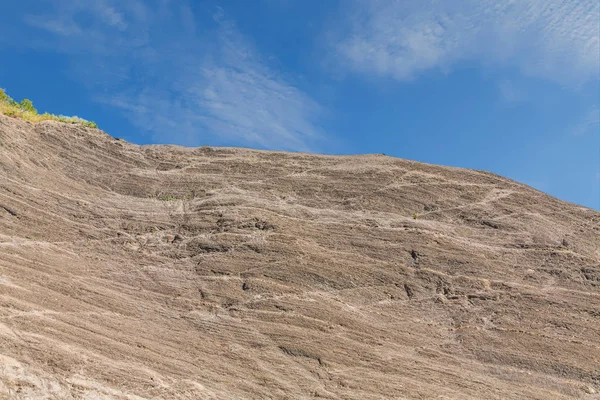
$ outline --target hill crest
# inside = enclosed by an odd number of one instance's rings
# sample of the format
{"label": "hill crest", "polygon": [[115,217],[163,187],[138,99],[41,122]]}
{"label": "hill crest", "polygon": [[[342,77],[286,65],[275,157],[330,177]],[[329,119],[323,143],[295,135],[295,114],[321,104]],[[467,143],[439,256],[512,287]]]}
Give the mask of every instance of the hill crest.
{"label": "hill crest", "polygon": [[491,173],[432,165],[377,155],[335,156],[205,147],[139,146],[112,138],[99,130],[49,121],[33,124],[0,115],[0,275],[1,299],[0,343],[3,371],[0,377],[0,393],[11,398],[319,398],[340,399],[397,398],[578,398],[600,392],[600,212],[570,204]]}

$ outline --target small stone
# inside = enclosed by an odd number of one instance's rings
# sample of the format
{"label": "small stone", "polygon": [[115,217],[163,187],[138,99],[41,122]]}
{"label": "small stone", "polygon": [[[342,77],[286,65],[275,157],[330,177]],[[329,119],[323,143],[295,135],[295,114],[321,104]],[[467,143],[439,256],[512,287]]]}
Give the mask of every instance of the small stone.
{"label": "small stone", "polygon": [[596,391],[593,387],[585,385],[587,386],[584,387],[584,391],[589,394],[595,394],[596,392]]}

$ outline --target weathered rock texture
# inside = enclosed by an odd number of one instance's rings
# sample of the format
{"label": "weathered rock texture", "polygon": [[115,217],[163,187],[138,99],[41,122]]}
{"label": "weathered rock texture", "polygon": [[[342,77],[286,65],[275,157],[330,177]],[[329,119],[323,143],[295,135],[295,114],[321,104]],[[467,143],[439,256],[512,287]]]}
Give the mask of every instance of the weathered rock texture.
{"label": "weathered rock texture", "polygon": [[0,116],[0,397],[19,399],[305,399],[531,399],[596,398],[600,388],[600,213],[559,200],[508,179],[485,172],[436,166],[383,156],[328,156],[221,148],[142,147],[114,139],[98,130],[52,122],[33,124]]}

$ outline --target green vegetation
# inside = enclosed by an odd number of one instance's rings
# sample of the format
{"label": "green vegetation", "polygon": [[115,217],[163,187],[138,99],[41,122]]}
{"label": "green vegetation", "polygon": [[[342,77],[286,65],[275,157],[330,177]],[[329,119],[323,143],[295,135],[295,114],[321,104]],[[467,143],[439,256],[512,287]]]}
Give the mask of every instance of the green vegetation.
{"label": "green vegetation", "polygon": [[39,122],[47,120],[52,120],[66,123],[77,124],[92,128],[98,128],[95,122],[76,117],[71,117],[47,113],[39,114],[33,105],[32,101],[28,99],[25,99],[18,103],[5,93],[4,89],[0,89],[0,113],[8,116],[22,119],[31,122]]}
{"label": "green vegetation", "polygon": [[162,201],[183,201],[185,202],[190,201],[198,197],[202,197],[195,191],[197,190],[192,190],[186,193],[187,194],[164,192],[158,190],[153,193],[148,193],[147,196],[150,199],[156,199]]}

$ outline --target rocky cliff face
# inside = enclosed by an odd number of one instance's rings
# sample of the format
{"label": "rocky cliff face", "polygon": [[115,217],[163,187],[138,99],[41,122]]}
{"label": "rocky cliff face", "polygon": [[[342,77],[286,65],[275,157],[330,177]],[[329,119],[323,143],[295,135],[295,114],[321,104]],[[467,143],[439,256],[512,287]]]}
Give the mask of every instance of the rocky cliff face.
{"label": "rocky cliff face", "polygon": [[114,139],[98,130],[53,122],[34,124],[0,116],[0,397],[20,399],[138,399],[142,398],[195,399],[271,398],[381,399],[386,398],[518,399],[595,398],[600,389],[600,213],[559,200],[508,179],[485,172],[436,166],[383,156],[325,156],[209,147],[192,149],[170,146],[138,146]]}

